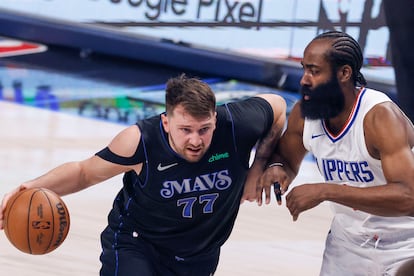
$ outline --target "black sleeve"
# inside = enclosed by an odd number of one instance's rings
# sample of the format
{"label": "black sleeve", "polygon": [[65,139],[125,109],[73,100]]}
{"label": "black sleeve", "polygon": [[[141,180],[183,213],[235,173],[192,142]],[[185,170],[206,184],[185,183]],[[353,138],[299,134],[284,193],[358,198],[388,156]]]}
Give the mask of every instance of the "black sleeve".
{"label": "black sleeve", "polygon": [[270,129],[273,123],[274,115],[272,107],[265,99],[258,97],[253,97],[237,102],[229,103],[228,108],[234,121],[235,131],[235,135],[238,149],[250,149],[255,145],[257,141],[265,136]]}
{"label": "black sleeve", "polygon": [[106,147],[100,151],[95,154],[96,155],[107,161],[117,164],[124,165],[133,165],[141,163],[145,161],[144,149],[142,141],[141,141],[136,151],[133,156],[129,157],[125,157],[118,155],[113,152],[107,147]]}

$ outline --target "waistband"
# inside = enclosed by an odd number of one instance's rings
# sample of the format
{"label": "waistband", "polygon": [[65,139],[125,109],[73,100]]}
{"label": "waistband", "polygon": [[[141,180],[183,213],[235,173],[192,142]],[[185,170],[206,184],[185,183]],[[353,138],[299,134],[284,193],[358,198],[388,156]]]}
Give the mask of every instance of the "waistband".
{"label": "waistband", "polygon": [[348,240],[355,244],[358,244],[362,247],[371,247],[377,248],[380,243],[385,243],[390,244],[402,241],[406,241],[412,239],[414,240],[414,227],[411,229],[396,229],[392,231],[370,229],[366,229],[366,231],[362,231],[359,233],[352,233],[348,231],[338,223],[333,222],[331,226],[331,234],[337,237]]}

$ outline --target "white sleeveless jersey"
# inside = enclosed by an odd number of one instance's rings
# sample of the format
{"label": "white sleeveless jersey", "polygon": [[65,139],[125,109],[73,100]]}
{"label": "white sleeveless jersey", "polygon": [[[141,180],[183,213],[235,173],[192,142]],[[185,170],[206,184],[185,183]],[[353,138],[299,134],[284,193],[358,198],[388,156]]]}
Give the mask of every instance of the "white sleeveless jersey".
{"label": "white sleeveless jersey", "polygon": [[[343,128],[337,135],[331,134],[325,125],[323,120],[313,120],[305,119],[303,141],[305,148],[315,156],[319,171],[327,182],[342,185],[347,185],[359,187],[367,187],[385,185],[386,181],[382,171],[381,161],[371,157],[367,149],[364,136],[363,121],[366,114],[370,111],[372,107],[379,103],[390,101],[390,98],[383,93],[370,89],[365,88],[360,91],[350,116]],[[400,217],[385,217],[373,215],[331,202],[335,217],[333,223],[342,228],[346,233],[354,235],[388,233],[414,229],[414,218],[406,216]]]}

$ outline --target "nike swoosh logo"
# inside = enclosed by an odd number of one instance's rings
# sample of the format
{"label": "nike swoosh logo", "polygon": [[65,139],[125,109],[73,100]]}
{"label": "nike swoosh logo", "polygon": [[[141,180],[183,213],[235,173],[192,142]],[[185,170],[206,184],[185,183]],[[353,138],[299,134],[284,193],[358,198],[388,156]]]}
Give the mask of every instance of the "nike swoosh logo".
{"label": "nike swoosh logo", "polygon": [[323,136],[326,134],[324,133],[320,134],[315,134],[317,135],[313,134],[312,133],[311,139],[314,139],[318,137]]}
{"label": "nike swoosh logo", "polygon": [[177,163],[173,163],[168,165],[162,166],[162,165],[160,162],[157,167],[158,172],[159,171],[163,171],[175,166],[179,164]]}

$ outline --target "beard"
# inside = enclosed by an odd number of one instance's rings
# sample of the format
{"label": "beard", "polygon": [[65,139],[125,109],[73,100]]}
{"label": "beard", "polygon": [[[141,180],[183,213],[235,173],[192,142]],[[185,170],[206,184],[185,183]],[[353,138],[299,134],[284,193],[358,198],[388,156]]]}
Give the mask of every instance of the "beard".
{"label": "beard", "polygon": [[[325,83],[319,85],[311,90],[308,86],[302,86],[301,88],[302,100],[300,104],[301,112],[303,117],[314,120],[315,119],[329,119],[334,117],[338,115],[343,110],[345,101],[343,93],[338,81],[334,75],[330,80]],[[308,98],[305,101],[305,96]]]}

